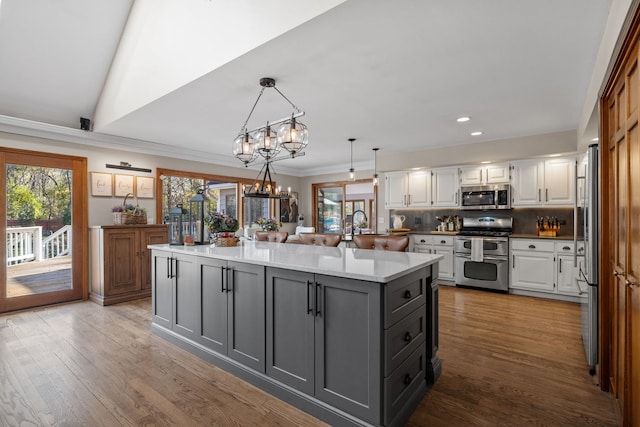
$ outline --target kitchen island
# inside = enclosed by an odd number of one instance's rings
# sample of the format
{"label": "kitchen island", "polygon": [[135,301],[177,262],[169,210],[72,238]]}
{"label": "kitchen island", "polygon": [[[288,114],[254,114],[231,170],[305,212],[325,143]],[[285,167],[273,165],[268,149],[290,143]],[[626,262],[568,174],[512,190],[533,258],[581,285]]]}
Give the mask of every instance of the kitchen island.
{"label": "kitchen island", "polygon": [[334,426],[399,426],[404,424],[441,372],[438,350],[438,288],[435,282],[440,255],[244,241],[240,246],[230,247],[152,245],[152,332]]}

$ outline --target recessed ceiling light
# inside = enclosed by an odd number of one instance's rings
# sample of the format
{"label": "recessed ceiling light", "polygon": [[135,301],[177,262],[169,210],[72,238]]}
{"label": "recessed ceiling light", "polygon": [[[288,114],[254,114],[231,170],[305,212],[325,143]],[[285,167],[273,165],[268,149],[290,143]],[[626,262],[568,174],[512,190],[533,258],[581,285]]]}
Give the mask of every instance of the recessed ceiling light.
{"label": "recessed ceiling light", "polygon": [[470,120],[472,118],[467,116],[463,116],[458,118],[457,117],[456,121],[462,123],[462,122],[466,122]]}
{"label": "recessed ceiling light", "polygon": [[481,164],[489,164],[492,162],[490,161],[482,161]]}
{"label": "recessed ceiling light", "polygon": [[552,154],[550,155],[548,156],[550,157],[559,157],[563,154]]}
{"label": "recessed ceiling light", "polygon": [[470,134],[473,136],[478,136],[483,134],[483,132],[481,131],[475,131]]}
{"label": "recessed ceiling light", "polygon": [[594,141],[599,141],[599,138],[597,137],[593,138],[590,140],[593,141],[596,142]]}

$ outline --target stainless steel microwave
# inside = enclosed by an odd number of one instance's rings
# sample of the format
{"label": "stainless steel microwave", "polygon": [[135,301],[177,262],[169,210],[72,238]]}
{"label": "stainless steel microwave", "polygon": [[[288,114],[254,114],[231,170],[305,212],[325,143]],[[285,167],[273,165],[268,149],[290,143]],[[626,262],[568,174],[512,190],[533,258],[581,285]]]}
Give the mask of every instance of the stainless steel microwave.
{"label": "stainless steel microwave", "polygon": [[506,209],[511,209],[510,200],[510,184],[498,184],[496,185],[468,186],[461,187],[461,204],[460,209],[465,210],[483,210]]}

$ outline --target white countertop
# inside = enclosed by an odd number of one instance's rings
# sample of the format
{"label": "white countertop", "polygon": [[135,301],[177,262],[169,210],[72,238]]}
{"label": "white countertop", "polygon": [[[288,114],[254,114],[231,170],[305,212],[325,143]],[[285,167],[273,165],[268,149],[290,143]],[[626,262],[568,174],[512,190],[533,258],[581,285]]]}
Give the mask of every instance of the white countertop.
{"label": "white countertop", "polygon": [[148,245],[150,249],[163,250],[172,252],[268,266],[300,271],[382,283],[386,283],[419,269],[435,263],[443,259],[442,255],[349,248],[326,247],[297,244],[246,241],[235,247],[216,247],[207,245],[191,246],[182,246],[165,244],[159,245]]}

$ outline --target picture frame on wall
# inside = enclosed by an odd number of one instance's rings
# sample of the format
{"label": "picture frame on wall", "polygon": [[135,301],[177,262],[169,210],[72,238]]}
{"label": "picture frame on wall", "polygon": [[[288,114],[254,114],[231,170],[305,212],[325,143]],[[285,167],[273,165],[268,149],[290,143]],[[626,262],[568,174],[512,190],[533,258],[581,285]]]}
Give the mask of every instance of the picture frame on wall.
{"label": "picture frame on wall", "polygon": [[113,178],[111,173],[91,172],[91,195],[99,197],[113,197]]}
{"label": "picture frame on wall", "polygon": [[138,198],[154,198],[154,177],[149,177],[137,176],[135,180],[135,185],[136,191],[135,193]]}
{"label": "picture frame on wall", "polygon": [[117,197],[123,197],[130,193],[133,194],[134,192],[134,175],[114,174],[114,195]]}
{"label": "picture frame on wall", "polygon": [[291,197],[288,199],[280,199],[280,221],[284,223],[296,223],[298,219],[298,192],[291,192]]}

